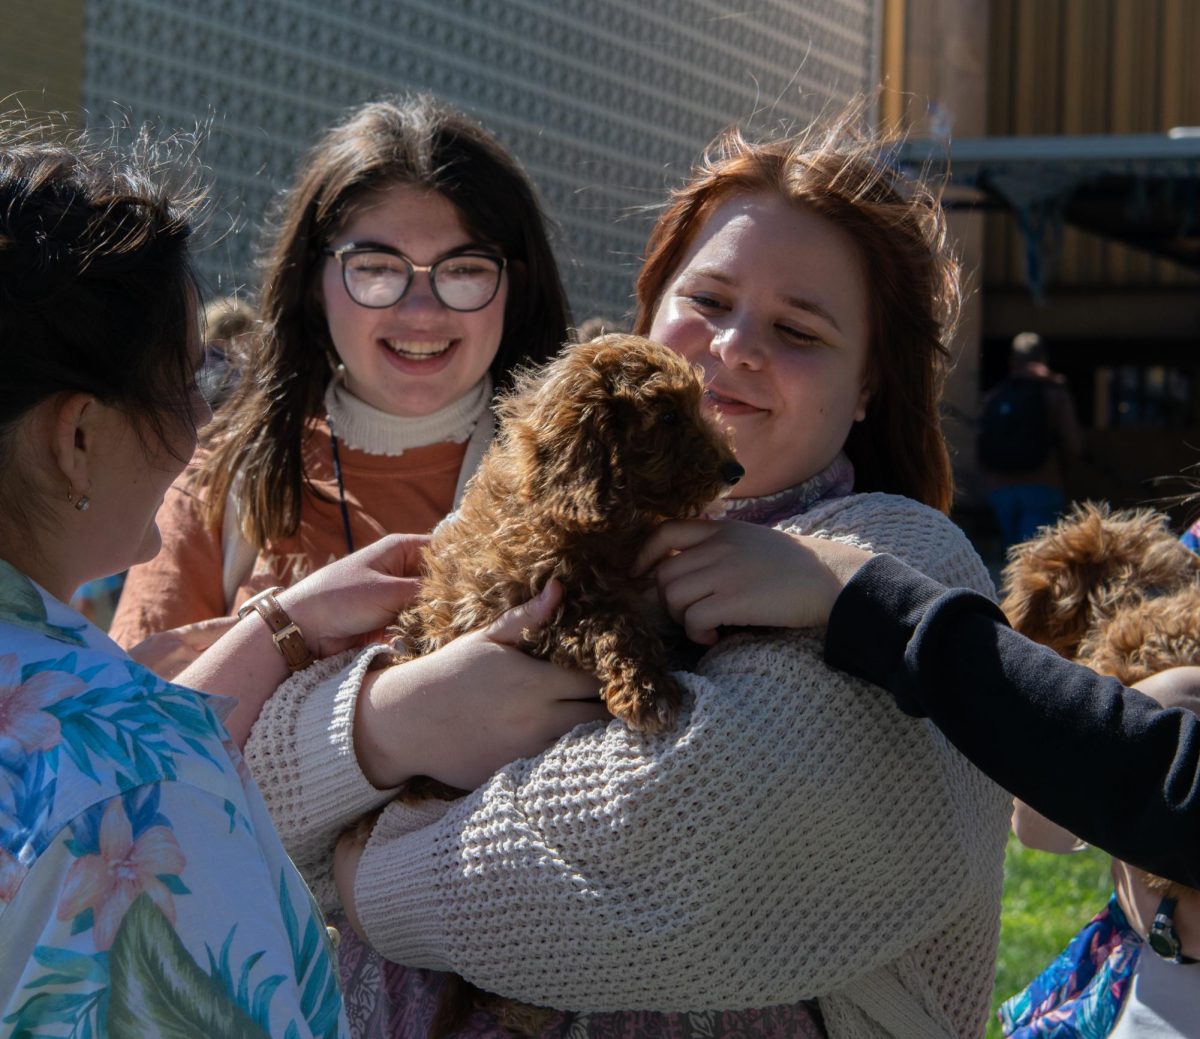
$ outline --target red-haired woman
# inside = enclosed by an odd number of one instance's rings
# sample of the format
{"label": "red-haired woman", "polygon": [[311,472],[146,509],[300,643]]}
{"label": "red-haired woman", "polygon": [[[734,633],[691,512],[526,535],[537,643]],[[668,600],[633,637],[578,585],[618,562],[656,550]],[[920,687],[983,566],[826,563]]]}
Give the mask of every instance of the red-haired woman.
{"label": "red-haired woman", "polygon": [[[964,1036],[981,1034],[991,992],[1008,800],[926,723],[906,716],[867,684],[828,667],[794,600],[809,557],[792,535],[810,533],[894,554],[939,581],[991,594],[987,570],[948,517],[952,480],[937,411],[959,288],[940,208],[928,190],[898,178],[878,147],[841,124],[803,139],[751,144],[735,133],[722,138],[658,219],[638,286],[637,327],[704,368],[710,405],[731,427],[745,473],[725,522],[691,521],[665,526],[645,555],[665,601],[709,652],[682,680],[689,694],[675,730],[648,737],[615,724],[581,726],[534,759],[513,763],[453,805],[386,807],[365,846],[346,837],[336,858],[339,895],[375,949],[399,964],[461,973],[484,989],[560,1011],[547,1027],[558,1035]],[[416,771],[396,705],[433,678],[453,687],[454,645],[411,664],[365,675],[367,656],[321,681],[295,680],[270,701],[246,748],[253,768],[271,744],[297,764],[270,789],[275,817],[301,867],[324,881],[335,834],[355,816],[388,800],[387,789]],[[401,1008],[389,1025],[377,1004],[366,1032],[416,1037],[427,1028],[438,983],[435,973],[393,970],[390,996]],[[470,723],[445,708],[447,744]],[[473,1017],[471,1034],[499,1033],[495,1018]],[[719,627],[763,628],[717,639]],[[343,949],[343,971],[362,952]]]}

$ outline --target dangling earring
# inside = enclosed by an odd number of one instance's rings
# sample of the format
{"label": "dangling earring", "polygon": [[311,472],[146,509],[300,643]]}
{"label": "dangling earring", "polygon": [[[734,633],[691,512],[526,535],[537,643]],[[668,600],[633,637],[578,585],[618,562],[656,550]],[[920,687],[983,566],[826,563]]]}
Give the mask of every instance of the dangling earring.
{"label": "dangling earring", "polygon": [[77,511],[82,512],[86,512],[90,505],[90,498],[85,494],[75,497],[69,486],[66,496],[68,502],[72,504]]}

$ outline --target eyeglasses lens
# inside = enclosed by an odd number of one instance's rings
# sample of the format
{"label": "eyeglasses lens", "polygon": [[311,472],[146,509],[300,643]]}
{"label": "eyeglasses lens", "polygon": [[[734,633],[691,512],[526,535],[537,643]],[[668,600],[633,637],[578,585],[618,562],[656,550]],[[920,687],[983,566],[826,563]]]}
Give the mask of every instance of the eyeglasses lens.
{"label": "eyeglasses lens", "polygon": [[345,283],[351,297],[355,302],[367,307],[379,308],[392,305],[402,297],[407,289],[410,278],[410,271],[402,258],[381,252],[350,253],[343,257]]}
{"label": "eyeglasses lens", "polygon": [[[473,311],[487,305],[496,294],[503,265],[497,258],[480,255],[448,256],[432,266],[430,273],[436,297],[448,308],[463,311]],[[402,257],[383,252],[363,251],[343,256],[345,283],[351,298],[363,306],[377,308],[391,306],[400,300],[408,289],[412,274],[409,266]]]}
{"label": "eyeglasses lens", "polygon": [[497,291],[501,268],[499,262],[492,257],[465,255],[454,257],[449,257],[435,264],[431,274],[437,294],[444,304],[453,309],[469,311],[481,308],[491,300]]}

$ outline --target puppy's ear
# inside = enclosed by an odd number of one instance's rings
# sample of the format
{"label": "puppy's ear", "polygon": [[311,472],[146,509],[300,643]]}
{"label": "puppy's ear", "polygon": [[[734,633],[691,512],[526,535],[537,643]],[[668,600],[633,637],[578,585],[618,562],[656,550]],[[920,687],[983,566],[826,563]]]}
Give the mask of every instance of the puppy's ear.
{"label": "puppy's ear", "polygon": [[1074,656],[1079,642],[1092,623],[1092,593],[1102,580],[1107,566],[1101,530],[1104,519],[1092,508],[1078,507],[1051,527],[1044,528],[1034,537],[1011,549],[1003,580],[1005,593],[1000,605],[1015,630],[1026,637],[1049,647],[1068,659]]}
{"label": "puppy's ear", "polygon": [[611,484],[608,390],[600,373],[583,366],[570,366],[518,402],[524,405],[520,414],[512,407],[508,414],[510,434],[520,460],[521,474],[517,492],[526,504],[533,507],[567,530],[581,530],[605,521]]}
{"label": "puppy's ear", "polygon": [[611,488],[611,465],[606,408],[584,408],[575,417],[572,435],[560,439],[556,445],[541,444],[541,505],[556,524],[568,530],[583,530],[606,522]]}

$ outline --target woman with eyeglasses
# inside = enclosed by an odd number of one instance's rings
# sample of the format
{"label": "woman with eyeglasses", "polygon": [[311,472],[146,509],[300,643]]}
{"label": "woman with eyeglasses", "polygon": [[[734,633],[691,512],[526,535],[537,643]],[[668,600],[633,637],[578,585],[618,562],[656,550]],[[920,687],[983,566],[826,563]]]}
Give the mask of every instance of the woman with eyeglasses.
{"label": "woman with eyeglasses", "polygon": [[[934,191],[888,167],[889,144],[858,125],[854,111],[801,137],[752,142],[733,130],[717,140],[659,214],[637,283],[636,328],[704,369],[707,407],[732,427],[743,475],[722,522],[700,519],[664,523],[640,559],[668,608],[707,652],[680,680],[687,693],[675,727],[659,734],[634,733],[618,722],[578,727],[537,756],[488,775],[458,749],[488,724],[453,705],[456,695],[497,682],[508,669],[459,641],[397,667],[373,668],[377,646],[286,682],[263,705],[244,751],[291,855],[326,907],[341,906],[359,936],[344,933],[339,955],[352,1032],[369,1039],[504,1038],[516,1027],[544,1038],[933,1039],[982,1035],[992,986],[1009,801],[927,724],[904,716],[870,686],[824,664],[806,618],[793,610],[808,572],[795,577],[802,532],[895,555],[937,581],[991,595],[986,567],[948,517],[953,481],[938,408],[958,299],[958,271]],[[475,790],[453,804],[394,801],[389,789],[416,774]],[[442,1001],[443,971],[454,971],[486,991],[555,1011],[540,1015],[510,1003]],[[414,720],[437,713],[444,732],[413,731]],[[385,983],[363,993],[354,979],[382,977]],[[377,968],[363,942],[397,966]]]}
{"label": "woman with eyeglasses", "polygon": [[365,103],[325,134],[301,162],[297,179],[272,216],[259,304],[259,330],[250,348],[243,381],[208,431],[199,464],[172,487],[159,518],[165,547],[156,559],[131,571],[110,632],[126,648],[154,635],[135,655],[169,677],[232,623],[228,616],[261,590],[286,585],[390,532],[426,533],[450,510],[492,435],[491,401],[516,365],[546,360],[568,336],[568,307],[535,191],[511,155],[479,125],[428,96]]}

